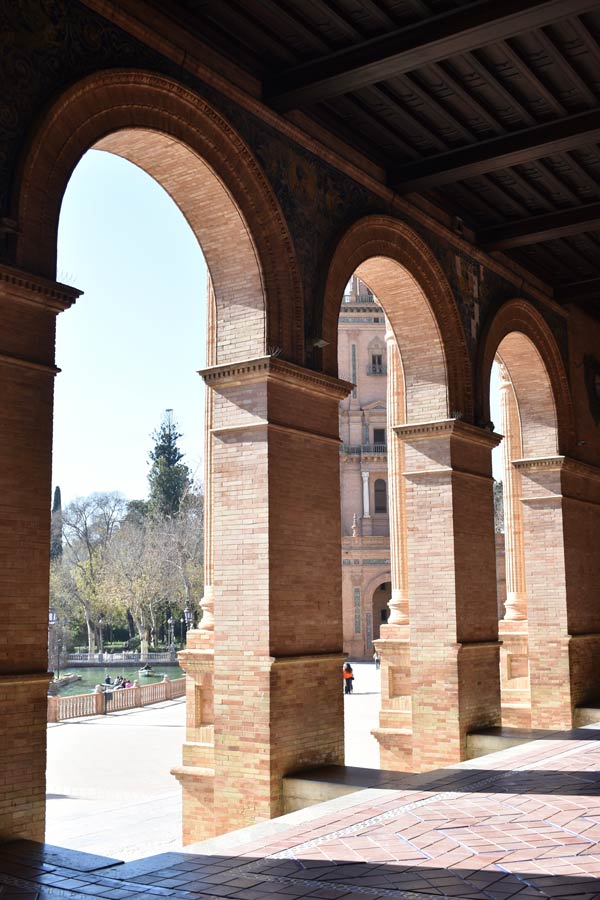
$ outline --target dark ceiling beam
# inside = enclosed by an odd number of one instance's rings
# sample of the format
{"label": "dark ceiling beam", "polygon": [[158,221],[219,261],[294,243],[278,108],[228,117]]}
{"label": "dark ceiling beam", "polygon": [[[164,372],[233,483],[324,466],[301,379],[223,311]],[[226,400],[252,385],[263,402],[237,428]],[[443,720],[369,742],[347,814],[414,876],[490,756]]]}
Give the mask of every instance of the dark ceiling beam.
{"label": "dark ceiling beam", "polygon": [[390,173],[390,185],[400,193],[421,192],[471,177],[479,176],[511,166],[519,165],[586,145],[600,142],[600,112],[596,109],[542,125],[538,125],[459,149],[434,156],[397,168]]}
{"label": "dark ceiling beam", "polygon": [[600,299],[600,277],[564,284],[557,286],[554,292],[555,299],[560,302],[575,302],[596,299]]}
{"label": "dark ceiling beam", "polygon": [[264,99],[277,110],[284,111],[320,102],[471,50],[545,26],[564,18],[597,9],[597,0],[480,0],[480,1],[364,42],[279,73],[264,84]]}
{"label": "dark ceiling beam", "polygon": [[477,231],[477,243],[487,250],[503,250],[558,239],[590,231],[600,230],[600,201],[578,207],[535,216],[509,223]]}

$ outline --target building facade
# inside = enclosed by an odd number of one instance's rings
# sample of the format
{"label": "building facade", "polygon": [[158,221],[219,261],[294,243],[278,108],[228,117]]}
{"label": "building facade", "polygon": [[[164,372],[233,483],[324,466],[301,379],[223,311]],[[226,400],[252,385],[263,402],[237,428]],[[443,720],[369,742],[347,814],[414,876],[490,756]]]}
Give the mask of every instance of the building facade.
{"label": "building facade", "polygon": [[386,325],[384,312],[366,285],[353,274],[343,299],[339,322],[338,364],[340,377],[354,385],[352,391],[340,404],[340,471],[342,550],[342,590],[344,649],[352,659],[370,658],[374,651],[373,641],[379,638],[380,625],[387,621],[391,584],[389,549],[389,532],[386,393],[387,383]]}

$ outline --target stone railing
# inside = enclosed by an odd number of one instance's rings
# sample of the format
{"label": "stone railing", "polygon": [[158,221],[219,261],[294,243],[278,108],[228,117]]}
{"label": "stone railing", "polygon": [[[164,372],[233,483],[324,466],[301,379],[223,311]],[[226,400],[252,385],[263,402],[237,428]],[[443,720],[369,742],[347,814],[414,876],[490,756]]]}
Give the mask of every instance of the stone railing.
{"label": "stone railing", "polygon": [[121,710],[140,707],[170,700],[185,696],[186,677],[179,678],[172,681],[166,675],[163,681],[141,686],[136,683],[134,687],[105,691],[103,686],[95,692],[87,694],[66,696],[48,696],[48,722],[58,722],[70,719],[89,716],[102,715]]}
{"label": "stone railing", "polygon": [[357,445],[341,444],[340,451],[342,454],[353,455],[383,455],[387,454],[387,444],[369,444]]}
{"label": "stone railing", "polygon": [[176,657],[176,650],[163,652],[149,652],[143,657],[139,651],[125,651],[108,653],[108,652],[90,654],[86,652],[82,653],[69,653],[65,655],[61,655],[61,662],[74,663],[94,663],[99,664],[115,662],[126,662],[137,663],[142,661],[146,662],[172,662]]}

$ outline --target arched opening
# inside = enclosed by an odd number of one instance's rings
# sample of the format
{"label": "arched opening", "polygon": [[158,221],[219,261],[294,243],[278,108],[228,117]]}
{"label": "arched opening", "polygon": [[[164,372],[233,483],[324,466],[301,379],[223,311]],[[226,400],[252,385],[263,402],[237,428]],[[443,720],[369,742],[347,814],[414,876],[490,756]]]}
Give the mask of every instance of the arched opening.
{"label": "arched opening", "polygon": [[573,491],[572,474],[574,470],[566,454],[573,449],[572,412],[565,369],[554,337],[535,309],[523,300],[507,302],[491,324],[482,351],[484,385],[488,385],[493,358],[499,369],[500,419],[498,430],[502,432],[504,526],[506,571],[506,595],[503,618],[500,622],[503,724],[550,728],[572,727],[579,706],[598,693],[598,670],[589,657],[596,626],[594,603],[582,614],[581,595],[589,590],[590,580],[582,575],[582,560],[596,525],[592,507],[578,500],[582,486]]}
{"label": "arched opening", "polygon": [[[208,362],[212,367],[258,359],[265,370],[271,365],[267,353],[278,359],[278,372],[296,371],[287,361],[303,361],[303,330],[300,282],[285,221],[258,164],[232,128],[214,109],[171,79],[130,70],[98,73],[71,88],[47,111],[24,158],[13,208],[21,226],[14,247],[14,261],[24,275],[15,281],[15,301],[29,311],[19,333],[38,343],[23,354],[35,359],[21,380],[38,381],[14,389],[23,393],[23,409],[35,395],[38,413],[16,433],[24,448],[30,448],[28,494],[22,510],[14,509],[14,572],[35,622],[28,660],[37,670],[44,671],[48,609],[47,572],[49,525],[46,499],[50,493],[54,314],[72,301],[75,292],[54,283],[59,212],[69,176],[90,147],[111,152],[139,166],[161,184],[183,212],[205,254],[211,278],[208,336]],[[243,632],[248,624],[239,621],[240,598],[252,592],[251,580],[242,570],[251,556],[240,551],[241,543],[255,539],[226,528],[230,491],[220,473],[247,464],[254,474],[258,465],[247,460],[254,452],[263,461],[255,436],[235,426],[245,418],[244,397],[231,405],[207,403],[209,430],[206,531],[220,530],[220,557],[213,566],[212,552],[207,554],[207,578],[215,581],[205,590],[203,624],[188,645],[191,675],[188,679],[188,739],[195,743],[203,736],[204,767],[182,767],[177,773],[184,787],[184,807],[193,808],[199,794],[212,806],[213,780],[209,775],[214,755],[213,727],[230,727],[227,723],[213,726],[212,687],[230,697],[236,688],[220,656],[208,666],[213,638],[213,594],[222,601],[223,623],[232,618]],[[14,769],[28,772],[36,788],[23,802],[27,812],[21,833],[43,839],[44,726],[46,680],[41,676],[28,680],[22,716],[30,715],[37,735],[26,751],[15,745]],[[32,572],[31,553],[25,557],[18,543],[24,520],[39,535],[40,549]],[[236,504],[239,517],[256,515],[258,495],[264,503],[265,493],[256,479],[255,494]],[[239,553],[245,564],[237,567],[238,589],[232,588],[231,578],[224,585],[223,568],[229,555]],[[14,655],[6,664],[19,672],[22,625],[15,620],[11,639]],[[240,815],[266,817],[273,801],[267,789],[259,802]],[[208,819],[208,827],[226,829],[231,806],[223,804],[219,825]],[[200,837],[193,814],[188,814],[188,840]],[[248,451],[242,461],[235,450],[242,440]],[[248,622],[256,620],[250,602],[244,606]],[[229,381],[218,396],[235,392]],[[252,722],[261,727],[256,714],[248,712]],[[197,773],[206,779],[199,787]],[[271,713],[266,702],[263,718]],[[18,440],[12,448],[18,456]]]}
{"label": "arched opening", "polygon": [[[57,268],[87,288],[84,298],[57,321],[56,353],[62,370],[55,387],[53,454],[53,483],[63,491],[60,512],[54,514],[50,586],[49,669],[55,673],[49,705],[56,721],[48,725],[46,841],[57,845],[111,855],[141,856],[150,849],[139,827],[154,791],[171,810],[160,840],[179,843],[181,836],[181,789],[169,770],[179,764],[185,733],[185,674],[177,664],[177,654],[186,644],[186,632],[199,619],[202,594],[202,392],[197,370],[203,367],[206,338],[206,268],[197,240],[175,204],[158,183],[133,164],[107,152],[88,151],[74,170],[61,206]],[[158,431],[174,437],[167,469],[146,465]],[[129,797],[119,806],[120,829],[102,827],[125,792]],[[84,710],[104,714],[73,721],[71,716]],[[123,706],[131,727],[120,732]],[[91,771],[97,799],[89,805]],[[65,818],[64,795],[69,796],[69,819]],[[155,747],[152,756],[144,752],[148,741]]]}
{"label": "arched opening", "polygon": [[531,340],[521,332],[512,332],[504,337],[498,347],[495,359],[499,372],[500,421],[498,429],[502,434],[502,485],[504,540],[504,566],[505,576],[504,609],[499,628],[502,642],[501,659],[502,714],[503,725],[531,727],[531,704],[528,641],[528,620],[526,544],[531,542],[532,534],[526,537],[524,528],[523,487],[519,460],[557,457],[558,437],[556,411],[549,377],[540,354]]}
{"label": "arched opening", "polygon": [[391,581],[385,581],[377,586],[372,596],[373,635],[373,641],[379,640],[381,626],[386,624],[389,618],[390,611],[389,608],[389,602],[391,598]]}
{"label": "arched opening", "polygon": [[[386,373],[387,477],[371,476],[365,465],[367,430],[357,452],[363,483],[362,501],[357,488],[353,536],[373,535],[376,481],[378,508],[386,502],[389,515],[391,579],[390,614],[376,645],[381,655],[382,708],[379,727],[376,732],[382,767],[421,770],[466,755],[466,733],[480,722],[488,724],[499,720],[497,634],[490,450],[495,441],[487,432],[467,424],[471,417],[470,365],[464,336],[450,287],[432,253],[408,227],[382,217],[373,217],[357,223],[342,239],[333,258],[326,287],[322,334],[329,344],[322,355],[325,368],[332,366],[331,352],[338,346],[333,324],[340,315],[340,336],[351,327],[358,334],[360,319],[365,317],[357,296],[341,299],[349,279],[365,285],[367,297],[385,312]],[[473,698],[469,714],[448,707],[445,684],[459,680],[460,669],[464,692]],[[361,361],[347,351],[359,341],[344,337],[344,353],[340,353],[340,374],[356,385]],[[453,737],[441,752],[433,734],[434,718],[424,713],[428,707],[441,710],[436,727],[448,728]],[[460,528],[469,533],[470,547],[455,532],[461,513],[466,517]],[[477,687],[478,676],[490,682],[486,701]],[[353,402],[359,415],[359,399],[356,387],[348,403],[350,418]],[[474,526],[478,516],[490,526],[483,534]],[[476,660],[471,647],[489,642]],[[474,580],[480,587],[476,611],[472,588]],[[455,659],[457,637],[465,658]],[[357,590],[357,609],[363,601],[363,590]],[[368,345],[367,373],[373,369]],[[354,305],[358,321],[349,325]]]}

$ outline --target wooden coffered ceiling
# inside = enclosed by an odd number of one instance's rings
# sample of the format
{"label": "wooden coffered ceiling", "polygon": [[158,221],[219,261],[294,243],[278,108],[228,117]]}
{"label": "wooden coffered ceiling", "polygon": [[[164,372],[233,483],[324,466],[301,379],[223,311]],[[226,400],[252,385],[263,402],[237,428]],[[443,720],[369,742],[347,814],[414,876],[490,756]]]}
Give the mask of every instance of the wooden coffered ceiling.
{"label": "wooden coffered ceiling", "polygon": [[263,101],[284,115],[299,110],[386,170],[388,184],[401,194],[419,194],[463,220],[475,233],[476,243],[490,251],[501,251],[552,285],[558,300],[580,302],[600,311],[600,0],[479,0],[467,3],[454,0],[178,0],[168,6],[198,37],[261,80]]}

